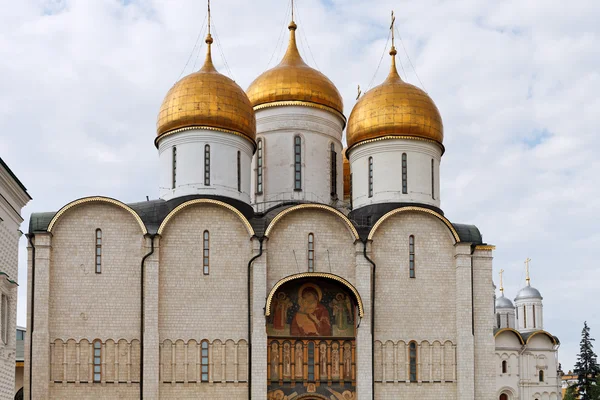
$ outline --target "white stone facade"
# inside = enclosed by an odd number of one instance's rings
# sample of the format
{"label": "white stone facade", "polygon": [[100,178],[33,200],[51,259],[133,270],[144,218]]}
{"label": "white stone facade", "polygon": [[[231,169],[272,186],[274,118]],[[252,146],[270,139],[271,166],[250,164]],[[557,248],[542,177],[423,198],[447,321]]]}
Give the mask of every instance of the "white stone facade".
{"label": "white stone facade", "polygon": [[24,187],[4,162],[0,158],[0,316],[0,399],[13,399],[15,395],[15,367],[16,333],[17,288],[18,276],[18,249],[21,233],[19,229],[22,222],[21,210],[31,199]]}

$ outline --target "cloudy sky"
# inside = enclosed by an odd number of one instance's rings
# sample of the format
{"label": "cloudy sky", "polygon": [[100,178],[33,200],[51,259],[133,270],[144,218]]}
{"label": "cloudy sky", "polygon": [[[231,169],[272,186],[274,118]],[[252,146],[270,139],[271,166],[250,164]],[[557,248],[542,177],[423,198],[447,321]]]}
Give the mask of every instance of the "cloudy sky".
{"label": "cloudy sky", "polygon": [[[545,329],[561,338],[560,360],[566,370],[573,366],[584,319],[588,321],[593,335],[600,340],[600,267],[592,252],[600,248],[599,127],[600,99],[600,1],[588,0],[297,0],[300,48],[305,60],[331,78],[344,96],[347,116],[355,102],[357,84],[364,89],[383,80],[390,62],[386,55],[378,69],[388,34],[390,10],[394,9],[406,52],[398,44],[404,79],[421,86],[408,60],[407,52],[423,85],[436,102],[444,119],[446,152],[442,161],[442,207],[451,221],[477,224],[487,242],[495,244],[494,277],[504,268],[506,293],[511,299],[524,284],[524,259],[531,257],[532,283],[544,295]],[[206,49],[194,46],[206,18],[204,0],[20,0],[3,3],[0,18],[0,154],[25,185],[34,199],[23,211],[27,222],[31,213],[56,210],[71,200],[88,195],[105,195],[131,202],[158,197],[157,152],[153,144],[157,111],[166,92],[182,74],[198,68]],[[282,56],[290,7],[285,0],[213,0],[214,31],[234,79],[244,88]],[[21,238],[18,323],[26,325],[26,277],[25,238]],[[220,49],[214,50],[216,67],[227,73]]]}

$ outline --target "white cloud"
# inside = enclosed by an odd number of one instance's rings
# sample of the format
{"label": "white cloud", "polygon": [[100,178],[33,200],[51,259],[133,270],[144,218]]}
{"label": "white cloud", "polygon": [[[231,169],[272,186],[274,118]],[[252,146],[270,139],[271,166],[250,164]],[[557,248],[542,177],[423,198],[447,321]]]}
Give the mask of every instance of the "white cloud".
{"label": "white cloud", "polygon": [[[592,249],[600,248],[598,185],[600,139],[597,129],[600,106],[600,55],[597,44],[600,40],[600,2],[593,0],[502,0],[404,1],[298,0],[301,47],[307,52],[306,36],[317,65],[339,86],[349,116],[359,82],[365,90],[374,75],[385,45],[390,9],[396,8],[398,28],[421,79],[441,111],[445,123],[447,151],[442,162],[442,206],[452,221],[478,224],[486,240],[498,246],[494,259],[495,270],[504,269],[507,294],[514,295],[523,284],[523,259],[532,257],[532,282],[544,294],[546,328],[562,340],[560,358],[567,369],[574,363],[582,323],[585,318],[600,339],[600,317],[593,304],[600,279]],[[31,212],[55,210],[74,198],[95,194],[113,196],[127,202],[157,197],[157,157],[153,143],[156,113],[164,95],[178,77],[194,45],[206,13],[202,2],[189,0],[149,1],[22,0],[4,5],[0,23],[0,153],[29,189],[34,199],[25,210],[26,219]],[[216,30],[235,79],[244,88],[266,68],[284,28],[283,42],[274,58],[278,59],[285,48],[286,1],[213,1]],[[19,324],[25,325],[25,239],[21,242]],[[399,43],[401,59],[411,84],[418,84]],[[389,57],[384,57],[374,82],[378,85],[388,71]],[[218,51],[214,51],[218,69],[225,71]],[[314,65],[311,54],[304,54],[306,61]],[[204,48],[200,50],[196,67],[202,60]],[[186,74],[198,58],[194,55]]]}

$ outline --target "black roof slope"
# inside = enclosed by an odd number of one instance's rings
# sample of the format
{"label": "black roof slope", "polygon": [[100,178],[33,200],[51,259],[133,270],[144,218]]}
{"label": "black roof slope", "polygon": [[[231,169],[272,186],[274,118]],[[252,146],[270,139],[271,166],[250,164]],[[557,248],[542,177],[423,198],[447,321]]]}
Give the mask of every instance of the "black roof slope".
{"label": "black roof slope", "polygon": [[[176,198],[169,200],[158,199],[127,204],[139,215],[146,227],[149,234],[156,234],[160,225],[166,216],[174,209],[181,204],[193,199],[212,199],[221,201],[234,207],[242,213],[249,221],[254,230],[257,237],[263,237],[266,229],[269,224],[278,214],[286,209],[302,203],[296,202],[285,203],[261,213],[254,213],[253,208],[244,202],[221,196],[191,195]],[[440,209],[426,205],[410,203],[389,203],[372,207],[365,207],[350,213],[349,218],[359,233],[362,240],[366,239],[371,228],[381,216],[393,209],[410,206],[419,206],[431,209],[443,215]],[[482,236],[478,228],[473,225],[458,224],[452,223],[462,241],[474,244],[483,244]],[[30,218],[29,233],[41,232],[46,231],[52,219],[57,212],[45,212],[41,213],[33,213]]]}

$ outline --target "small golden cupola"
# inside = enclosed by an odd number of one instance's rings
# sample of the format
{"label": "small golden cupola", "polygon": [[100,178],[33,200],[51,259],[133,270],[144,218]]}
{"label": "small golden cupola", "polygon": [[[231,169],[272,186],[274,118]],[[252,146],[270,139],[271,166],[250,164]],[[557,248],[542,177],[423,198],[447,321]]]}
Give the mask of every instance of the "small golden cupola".
{"label": "small golden cupola", "polygon": [[205,129],[219,131],[244,136],[254,144],[256,136],[256,121],[253,107],[244,90],[231,79],[219,73],[213,65],[211,53],[211,47],[213,40],[209,30],[206,40],[207,46],[207,52],[204,64],[200,70],[181,79],[169,90],[161,106],[157,122],[157,133],[156,144],[164,136],[186,129]]}
{"label": "small golden cupola", "polygon": [[397,53],[393,43],[390,53],[392,57],[391,68],[388,77],[383,83],[364,94],[355,105],[349,117],[347,129],[347,144],[349,149],[362,142],[369,140],[399,137],[408,138],[419,138],[434,141],[442,145],[443,141],[443,125],[439,110],[431,98],[421,89],[402,80],[397,71],[395,58]]}
{"label": "small golden cupola", "polygon": [[343,116],[343,102],[342,97],[333,83],[323,74],[307,65],[302,58],[298,50],[296,42],[296,34],[297,26],[293,19],[288,27],[290,31],[290,37],[287,50],[281,62],[275,67],[265,72],[253,81],[246,92],[255,110],[272,106],[299,105],[310,106],[329,109]]}

